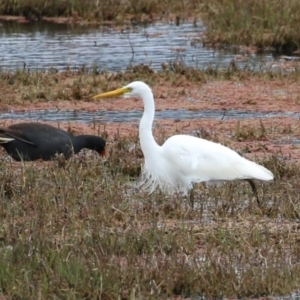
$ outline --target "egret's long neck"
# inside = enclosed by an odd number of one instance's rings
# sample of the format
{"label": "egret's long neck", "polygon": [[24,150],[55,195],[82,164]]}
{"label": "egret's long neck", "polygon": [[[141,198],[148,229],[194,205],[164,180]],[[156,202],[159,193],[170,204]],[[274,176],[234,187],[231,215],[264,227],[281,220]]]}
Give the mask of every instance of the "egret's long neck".
{"label": "egret's long neck", "polygon": [[152,157],[153,155],[160,147],[156,142],[153,136],[152,130],[152,126],[154,118],[155,112],[155,105],[153,95],[151,90],[141,97],[143,101],[144,105],[144,112],[140,122],[139,129],[139,135],[141,146],[143,152],[145,157]]}

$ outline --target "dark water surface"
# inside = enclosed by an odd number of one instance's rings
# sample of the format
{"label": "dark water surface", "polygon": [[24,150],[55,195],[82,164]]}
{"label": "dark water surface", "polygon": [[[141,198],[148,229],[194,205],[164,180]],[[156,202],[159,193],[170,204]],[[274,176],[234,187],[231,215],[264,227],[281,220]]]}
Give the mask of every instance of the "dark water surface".
{"label": "dark water surface", "polygon": [[[96,66],[102,70],[115,71],[121,71],[130,65],[142,64],[149,64],[154,69],[160,69],[162,63],[183,62],[187,65],[200,68],[210,67],[227,67],[236,55],[232,50],[216,50],[203,47],[199,39],[205,28],[200,22],[195,26],[190,23],[183,24],[179,26],[172,24],[157,24],[141,27],[131,27],[117,30],[110,27],[98,26],[87,26],[45,23],[34,23],[22,24],[11,22],[0,22],[0,68],[13,70],[17,68],[23,68],[26,62],[26,68],[35,69],[47,69],[51,67],[61,70],[67,67],[89,67]],[[268,62],[273,61],[273,57],[269,55],[250,54],[246,61],[237,61],[237,65],[258,68]]]}
{"label": "dark water surface", "polygon": [[[13,111],[1,113],[0,120],[10,119],[21,120],[46,121],[58,122],[69,121],[73,121],[85,123],[99,122],[103,123],[124,122],[138,122],[142,115],[142,111],[133,110],[131,111],[94,111],[94,112],[82,110],[57,110],[52,109],[48,110],[38,110],[22,112],[15,112]],[[207,118],[224,120],[235,119],[264,118],[281,117],[300,118],[300,113],[286,112],[271,112],[267,113],[233,110],[229,110],[225,111],[221,110],[195,110],[191,111],[187,110],[164,110],[160,111],[156,111],[155,118],[158,119],[200,119]]]}

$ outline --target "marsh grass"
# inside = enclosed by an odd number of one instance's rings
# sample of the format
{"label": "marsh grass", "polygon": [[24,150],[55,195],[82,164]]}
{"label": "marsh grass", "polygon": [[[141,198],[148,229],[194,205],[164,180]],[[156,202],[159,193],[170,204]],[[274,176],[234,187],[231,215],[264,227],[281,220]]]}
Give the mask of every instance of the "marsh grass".
{"label": "marsh grass", "polygon": [[219,43],[230,45],[243,45],[256,46],[262,50],[269,48],[281,53],[290,53],[298,49],[300,44],[300,37],[298,28],[300,11],[300,3],[296,0],[287,1],[281,0],[268,0],[264,1],[256,0],[247,1],[239,0],[218,0],[208,1],[204,0],[202,3],[203,19],[207,27],[207,41],[214,44]]}
{"label": "marsh grass", "polygon": [[[13,71],[0,70],[0,87],[2,91],[0,95],[0,99],[3,104],[19,104],[34,103],[65,100],[88,100],[100,90],[108,90],[116,88],[138,79],[146,82],[151,86],[164,84],[172,88],[177,88],[188,82],[201,88],[201,85],[211,81],[216,81],[231,80],[237,82],[242,82],[252,78],[258,78],[264,80],[280,80],[283,82],[300,82],[300,77],[299,68],[288,73],[280,72],[272,72],[272,70],[263,70],[259,73],[249,69],[232,68],[229,66],[225,69],[216,69],[208,68],[201,70],[186,66],[182,63],[171,63],[169,64],[164,64],[162,70],[156,72],[148,65],[143,64],[129,67],[123,72],[114,73],[98,70],[96,67],[75,69],[69,68],[61,72],[57,72],[52,69],[41,71],[31,70],[26,68]],[[180,93],[185,93],[185,89],[181,89]]]}
{"label": "marsh grass", "polygon": [[78,0],[64,1],[66,0],[54,0],[43,2],[36,0],[16,0],[18,1],[2,0],[0,7],[0,14],[7,15],[13,15],[24,16],[30,20],[39,20],[43,17],[72,17],[74,23],[81,20],[90,21],[113,21],[119,23],[130,20],[135,24],[144,21],[149,22],[153,21],[155,15],[161,18],[166,16],[171,13],[175,14],[181,17],[188,16],[190,12],[198,11],[199,5],[199,0],[187,1],[181,1],[177,0],[173,1],[167,0],[160,1],[156,0],[144,1],[146,0],[111,0],[107,1],[101,0],[92,0],[85,3]]}
{"label": "marsh grass", "polygon": [[259,126],[257,129],[256,127],[252,125],[248,126],[245,129],[241,128],[241,123],[239,120],[236,125],[235,137],[238,141],[249,140],[264,140],[266,139],[268,134],[266,129],[264,125],[262,120],[260,120]]}
{"label": "marsh grass", "polygon": [[[134,185],[140,173],[143,160],[137,135],[122,137],[117,133],[113,136],[107,136],[105,127],[98,128],[93,129],[108,139],[108,157],[104,160],[89,153],[78,155],[67,161],[60,158],[53,162],[23,163],[0,161],[0,296],[10,299],[166,299],[204,296],[208,298],[232,297],[237,298],[286,295],[300,288],[298,279],[300,275],[299,256],[300,172],[297,164],[280,154],[256,160],[274,172],[275,180],[269,183],[258,183],[258,192],[263,206],[258,207],[249,185],[242,182],[229,183],[219,188],[206,188],[199,183],[195,192],[195,209],[191,210],[186,199],[179,195],[168,196],[156,190],[151,196]],[[12,73],[0,71],[0,86],[5,96],[0,100],[5,104],[34,103],[64,99],[71,100],[87,100],[99,90],[110,90],[136,79],[144,80],[153,86],[162,83],[169,87],[181,87],[184,81],[199,85],[214,80],[230,80],[239,82],[252,78],[298,82],[300,77],[297,72],[286,74],[260,73],[230,68],[226,70],[196,70],[180,64],[169,64],[161,72],[153,72],[149,66],[142,65],[129,68],[126,72],[114,74],[93,69],[67,70],[63,72],[37,72],[24,69]],[[237,124],[235,140],[262,141],[285,131],[287,127],[267,128],[263,121],[254,125]],[[159,143],[166,139],[164,128],[157,128],[154,133]]]}
{"label": "marsh grass", "polygon": [[[269,295],[285,295],[299,288],[299,253],[300,229],[298,223],[300,208],[299,187],[299,169],[293,164],[276,156],[259,161],[275,173],[276,178],[273,183],[257,184],[263,207],[258,208],[249,186],[242,183],[227,184],[222,187],[206,189],[200,184],[196,191],[196,210],[190,210],[186,200],[179,195],[167,196],[156,190],[151,196],[133,186],[140,173],[139,167],[143,160],[138,150],[138,136],[133,136],[125,139],[117,135],[110,138],[109,156],[105,161],[88,153],[79,155],[64,163],[60,161],[37,163],[0,162],[0,213],[1,217],[0,236],[0,294],[8,299],[45,299],[49,298],[80,299],[168,299],[176,297],[204,296],[208,298],[237,297],[257,297]],[[136,151],[130,151],[135,144]]]}

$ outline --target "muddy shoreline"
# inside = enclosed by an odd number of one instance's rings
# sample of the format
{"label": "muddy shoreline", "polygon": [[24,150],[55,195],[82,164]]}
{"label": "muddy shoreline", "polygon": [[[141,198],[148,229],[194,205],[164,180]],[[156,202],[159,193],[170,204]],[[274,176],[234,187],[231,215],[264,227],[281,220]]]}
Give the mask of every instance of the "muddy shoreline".
{"label": "muddy shoreline", "polygon": [[[242,82],[227,80],[223,81],[217,80],[201,84],[186,82],[182,82],[182,87],[158,84],[152,86],[156,103],[156,110],[176,109],[197,110],[223,110],[226,116],[226,111],[231,109],[258,112],[299,112],[299,86],[297,82],[285,82],[281,80],[260,80],[251,78]],[[220,117],[220,119],[193,119],[185,120],[180,118],[173,120],[154,120],[154,135],[164,138],[158,138],[159,142],[171,135],[180,133],[197,135],[226,145],[242,152],[249,157],[254,158],[279,154],[298,162],[300,155],[300,147],[296,146],[300,138],[300,131],[299,120],[286,117],[275,117],[263,119],[255,119],[239,120],[231,119],[227,120]],[[63,101],[59,100],[46,102],[2,105],[1,110],[27,111],[39,109],[76,110],[94,111],[99,110],[117,110],[121,111],[136,110],[143,111],[142,102],[138,99],[128,99],[118,98],[93,102],[92,95],[83,100]],[[71,130],[74,134],[101,134],[105,133],[109,142],[117,134],[123,137],[130,136],[138,136],[138,122],[122,123],[104,123],[96,121],[92,124],[86,124],[70,121],[64,122],[46,122],[67,130]],[[16,120],[1,120],[1,126],[6,126],[20,121]],[[104,92],[104,89],[96,88],[97,92]]]}

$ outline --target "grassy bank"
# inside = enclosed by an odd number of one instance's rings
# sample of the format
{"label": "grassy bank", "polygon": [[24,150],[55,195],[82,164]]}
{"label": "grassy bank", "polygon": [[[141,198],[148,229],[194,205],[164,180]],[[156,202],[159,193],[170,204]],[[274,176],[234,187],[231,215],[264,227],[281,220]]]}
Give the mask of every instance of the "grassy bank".
{"label": "grassy bank", "polygon": [[[298,165],[284,149],[281,136],[287,144],[300,137],[299,121],[294,118],[292,125],[286,122],[292,117],[284,118],[226,122],[221,116],[219,120],[209,120],[211,125],[207,127],[207,120],[174,120],[167,133],[165,128],[156,123],[155,135],[159,143],[174,133],[191,133],[234,146],[246,155],[261,151],[263,155],[252,158],[271,170],[275,176],[274,182],[256,184],[263,206],[259,208],[248,183],[227,183],[223,187],[206,189],[200,184],[195,191],[195,209],[191,210],[186,199],[179,195],[169,196],[157,191],[150,195],[135,187],[143,160],[137,135],[128,133],[125,138],[117,133],[108,135],[108,156],[104,160],[95,154],[81,154],[68,161],[62,159],[52,162],[17,163],[8,161],[2,154],[0,158],[0,298],[11,299],[180,299],[204,296],[208,299],[259,297],[274,295],[286,295],[299,289],[300,266],[299,261],[300,170]],[[116,88],[136,79],[147,81],[155,90],[156,103],[165,101],[169,109],[174,97],[182,106],[191,99],[201,98],[195,107],[206,101],[212,110],[215,104],[223,101],[226,108],[242,103],[243,110],[254,108],[263,109],[266,101],[280,109],[299,104],[298,90],[300,75],[298,71],[288,73],[254,72],[230,67],[226,70],[196,70],[179,65],[170,65],[156,73],[146,66],[134,67],[123,73],[115,74],[94,70],[34,72],[26,69],[13,72],[0,71],[1,106],[9,108],[35,106],[49,103],[51,108],[66,109],[67,102],[72,103],[72,109],[85,108],[94,94]],[[103,136],[107,136],[107,128],[95,121],[93,130]],[[188,123],[197,123],[197,131],[191,132]],[[249,92],[240,92],[241,87],[254,88]],[[270,150],[272,142],[278,147],[275,153]],[[97,108],[103,108],[104,102],[97,102]],[[132,102],[128,99],[121,102],[128,106]],[[191,93],[204,90],[203,94]],[[125,125],[120,123],[120,131]],[[290,147],[296,150],[297,144]],[[229,102],[235,97],[236,102]]]}
{"label": "grassy bank", "polygon": [[199,0],[186,1],[176,0],[152,0],[148,1],[142,0],[131,0],[127,1],[121,0],[111,0],[107,1],[101,0],[97,0],[84,2],[77,0],[68,1],[64,0],[54,0],[43,2],[36,0],[16,0],[18,1],[2,0],[0,7],[0,14],[7,15],[16,15],[28,17],[28,19],[37,20],[43,17],[72,17],[83,20],[90,21],[109,21],[122,22],[133,18],[135,22],[144,20],[150,22],[156,19],[167,17],[171,14],[175,14],[181,17],[187,17],[192,10],[194,17],[199,11]]}
{"label": "grassy bank", "polygon": [[200,90],[202,85],[206,83],[231,80],[235,82],[246,82],[250,79],[260,80],[270,82],[274,81],[295,83],[300,81],[300,73],[297,65],[288,67],[295,70],[288,73],[284,72],[274,72],[266,70],[259,72],[243,69],[239,69],[233,65],[229,65],[228,69],[220,70],[212,69],[200,70],[188,67],[181,64],[171,64],[169,65],[164,65],[162,71],[154,72],[148,65],[140,65],[128,68],[126,71],[118,73],[112,73],[90,68],[84,68],[74,71],[70,69],[62,72],[51,69],[47,71],[38,71],[26,69],[13,71],[0,70],[0,86],[2,93],[0,97],[2,105],[16,105],[45,103],[49,102],[54,103],[58,101],[75,101],[82,100],[91,101],[91,96],[95,94],[100,90],[105,91],[121,86],[135,80],[141,80],[146,82],[153,87],[157,87],[162,86],[167,87],[171,97],[183,96],[185,92],[183,90],[186,84],[190,87],[196,88]]}
{"label": "grassy bank", "polygon": [[239,0],[216,0],[210,1],[203,0],[202,9],[203,13],[203,19],[208,29],[207,34],[207,41],[214,44],[219,43],[230,45],[234,44],[239,45],[253,45],[261,49],[269,48],[279,52],[290,53],[299,49],[300,41],[300,34],[298,28],[300,20],[300,2],[296,0],[285,1],[283,0],[251,0],[247,1]]}
{"label": "grassy bank", "polygon": [[235,297],[255,297],[287,294],[299,288],[299,243],[300,233],[297,221],[300,213],[299,183],[300,169],[276,156],[260,162],[276,173],[275,183],[259,184],[259,193],[265,206],[259,210],[248,185],[237,183],[207,190],[200,186],[196,194],[197,209],[191,212],[185,199],[178,196],[169,197],[158,192],[150,196],[134,189],[132,183],[138,176],[141,159],[138,153],[129,150],[138,143],[136,136],[125,140],[117,136],[110,139],[109,160],[103,161],[95,156],[81,156],[68,162],[61,161],[41,164],[29,163],[25,164],[1,162],[0,183],[1,200],[0,205],[1,218],[0,237],[0,294],[7,299],[38,299],[58,298],[69,299],[174,299],[178,299],[200,295],[210,298]]}

